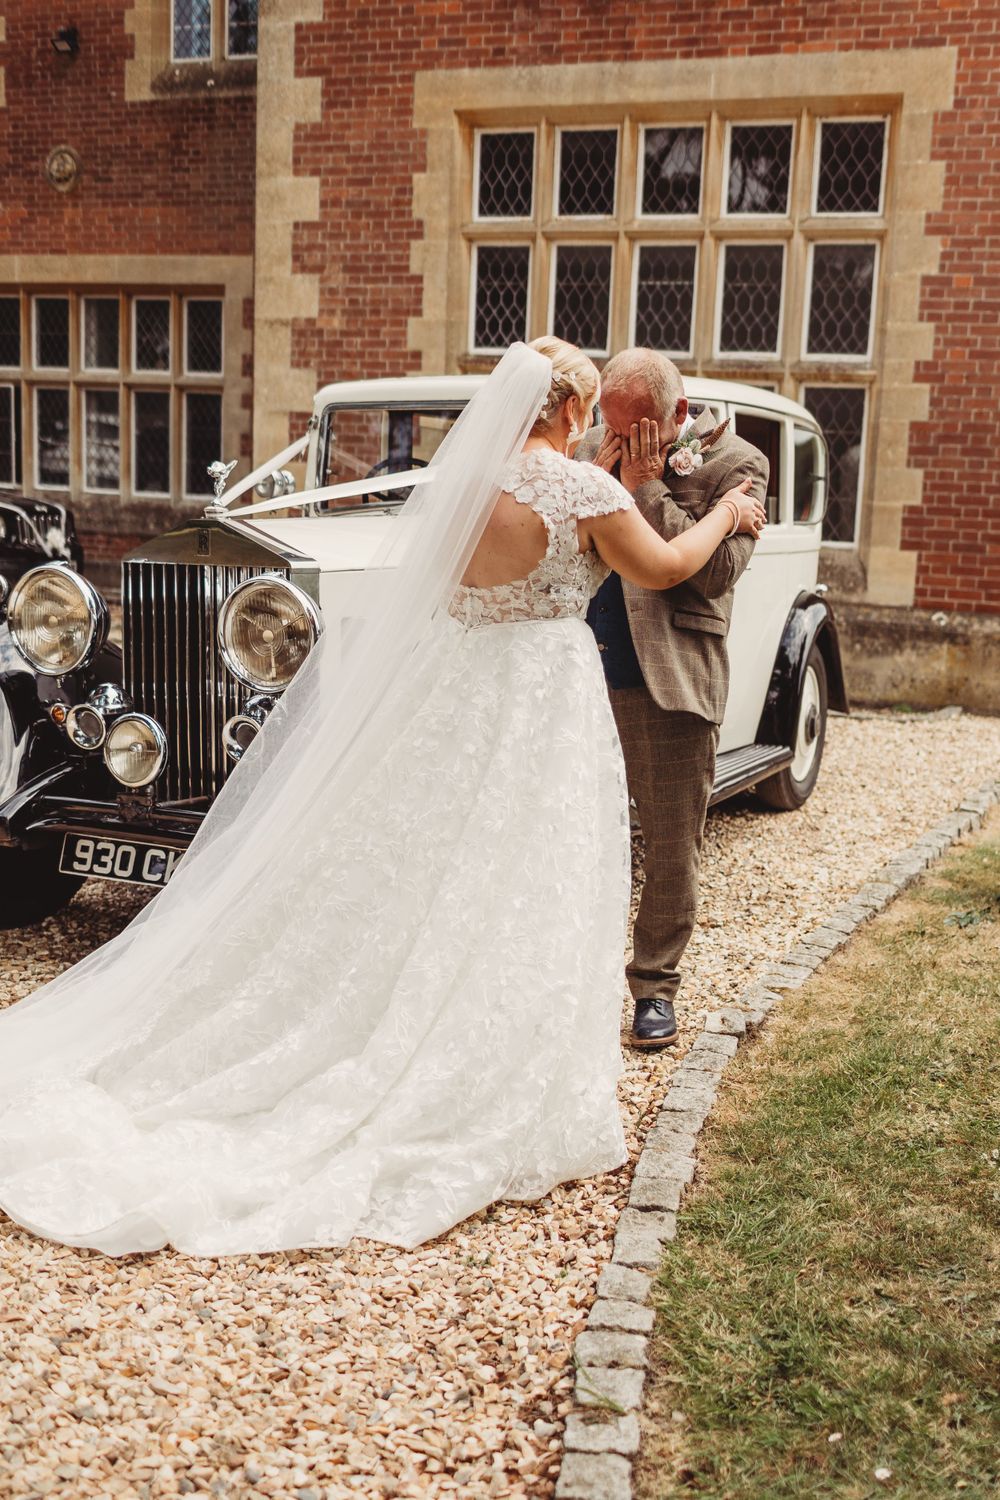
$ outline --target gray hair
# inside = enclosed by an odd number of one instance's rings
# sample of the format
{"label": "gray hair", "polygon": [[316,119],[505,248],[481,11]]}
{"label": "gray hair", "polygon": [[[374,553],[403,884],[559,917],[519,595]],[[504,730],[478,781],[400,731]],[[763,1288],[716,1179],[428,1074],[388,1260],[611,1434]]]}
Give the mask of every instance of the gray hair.
{"label": "gray hair", "polygon": [[622,351],[611,358],[601,372],[601,388],[603,396],[612,393],[627,401],[632,406],[648,409],[652,418],[662,423],[673,417],[678,402],[685,394],[682,376],[676,366],[665,356],[650,348],[638,347]]}

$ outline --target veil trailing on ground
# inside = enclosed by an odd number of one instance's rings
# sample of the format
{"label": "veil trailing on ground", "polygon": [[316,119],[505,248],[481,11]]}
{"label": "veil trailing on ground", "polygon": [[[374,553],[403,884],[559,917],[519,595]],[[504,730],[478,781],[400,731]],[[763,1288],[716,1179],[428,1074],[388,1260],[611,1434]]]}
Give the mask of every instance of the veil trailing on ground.
{"label": "veil trailing on ground", "polygon": [[264,900],[280,905],[283,893],[272,878],[276,854],[314,836],[317,822],[344,807],[383,747],[404,735],[413,700],[406,689],[421,664],[454,626],[445,609],[493,510],[504,465],[521,448],[551,386],[551,362],[522,343],[508,351],[439,447],[429,481],[413,489],[372,564],[366,613],[342,631],[326,631],[215,802],[172,880],[117,937],[50,983],[0,1014],[0,1149],[4,1133],[4,1111],[18,1094],[40,1080],[113,1075],[116,1053],[135,1049],[183,996],[183,978],[226,943],[226,916]]}

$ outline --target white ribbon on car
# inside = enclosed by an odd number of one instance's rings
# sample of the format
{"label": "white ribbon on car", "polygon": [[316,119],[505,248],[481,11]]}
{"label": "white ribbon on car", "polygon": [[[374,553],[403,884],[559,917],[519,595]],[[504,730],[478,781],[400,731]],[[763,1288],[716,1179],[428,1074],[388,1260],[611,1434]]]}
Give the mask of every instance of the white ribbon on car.
{"label": "white ribbon on car", "polygon": [[307,432],[278,454],[268,460],[226,491],[213,504],[226,508],[236,499],[262,479],[266,477],[300,454],[309,442],[309,433]]}
{"label": "white ribbon on car", "polygon": [[[323,501],[347,499],[356,496],[408,488],[429,482],[435,475],[431,468],[421,468],[392,475],[369,476],[362,479],[290,494],[251,504],[228,512],[232,516],[247,516],[275,510],[283,510],[307,504],[315,504]],[[267,466],[268,473],[275,465],[275,460]],[[249,480],[244,482],[244,489]]]}

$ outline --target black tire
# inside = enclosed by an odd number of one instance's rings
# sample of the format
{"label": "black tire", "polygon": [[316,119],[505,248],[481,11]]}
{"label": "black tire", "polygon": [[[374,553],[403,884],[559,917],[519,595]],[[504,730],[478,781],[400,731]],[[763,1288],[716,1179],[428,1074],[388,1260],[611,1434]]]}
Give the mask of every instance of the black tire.
{"label": "black tire", "polygon": [[82,878],[61,873],[55,868],[56,855],[54,850],[40,850],[0,849],[0,929],[14,929],[35,924],[65,907],[84,882]]}
{"label": "black tire", "polygon": [[755,790],[758,798],[766,805],[777,810],[790,811],[799,809],[810,796],[818,778],[826,736],[828,697],[827,673],[821,649],[814,643],[810,649],[803,678],[803,686],[796,712],[795,745],[796,758],[793,764],[758,784]]}

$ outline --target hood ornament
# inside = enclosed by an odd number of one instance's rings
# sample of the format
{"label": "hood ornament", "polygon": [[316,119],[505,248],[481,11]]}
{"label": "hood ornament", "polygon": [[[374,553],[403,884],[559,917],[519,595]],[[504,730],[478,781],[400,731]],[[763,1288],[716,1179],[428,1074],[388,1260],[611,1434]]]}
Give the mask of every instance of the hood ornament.
{"label": "hood ornament", "polygon": [[220,459],[207,466],[207,471],[213,482],[215,500],[205,505],[205,516],[226,514],[226,507],[220,502],[227,485],[229,476],[239,461],[234,460],[227,463]]}

